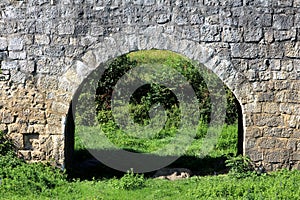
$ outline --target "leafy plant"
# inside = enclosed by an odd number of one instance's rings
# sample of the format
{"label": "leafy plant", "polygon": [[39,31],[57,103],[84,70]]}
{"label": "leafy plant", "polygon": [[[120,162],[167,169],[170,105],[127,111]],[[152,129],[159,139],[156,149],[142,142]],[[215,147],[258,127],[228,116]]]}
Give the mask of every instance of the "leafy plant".
{"label": "leafy plant", "polygon": [[145,179],[143,174],[139,175],[140,174],[136,174],[132,171],[134,170],[132,169],[128,171],[127,172],[117,183],[116,188],[118,188],[126,190],[134,190],[143,188],[145,185]]}
{"label": "leafy plant", "polygon": [[254,174],[254,168],[249,157],[240,155],[236,157],[232,157],[225,161],[226,165],[226,166],[230,168],[229,175],[236,178],[244,178],[253,174]]}
{"label": "leafy plant", "polygon": [[61,183],[65,181],[65,175],[58,170],[53,167],[40,163],[26,164],[22,159],[18,158],[14,150],[14,146],[11,140],[7,138],[3,132],[0,132],[0,192],[6,193],[8,191],[20,194],[31,193],[37,193],[49,189],[53,188]]}
{"label": "leafy plant", "polygon": [[47,166],[42,163],[37,163],[29,164],[22,162],[15,166],[9,166],[2,171],[2,186],[1,184],[2,189],[16,192],[21,194],[28,193],[38,193],[55,187],[64,183],[66,176],[58,170],[51,166]]}

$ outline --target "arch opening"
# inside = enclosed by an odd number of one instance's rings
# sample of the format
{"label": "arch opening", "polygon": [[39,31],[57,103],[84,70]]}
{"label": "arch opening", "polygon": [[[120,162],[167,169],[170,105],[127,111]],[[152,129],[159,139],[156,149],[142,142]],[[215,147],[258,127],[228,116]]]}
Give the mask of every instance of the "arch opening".
{"label": "arch opening", "polygon": [[[79,130],[78,127],[82,125],[93,127],[98,121],[104,127],[114,133],[121,127],[110,121],[115,118],[108,112],[111,107],[110,101],[113,95],[113,87],[126,71],[130,70],[129,64],[133,69],[137,64],[142,65],[145,59],[144,51],[127,54],[110,61],[96,69],[81,85],[78,89],[70,106],[65,130],[66,136],[65,142],[66,148],[66,167],[72,171],[77,170],[76,167],[88,167],[101,164],[89,155],[88,155],[82,142],[75,132],[78,131],[90,131],[86,129]],[[197,173],[209,173],[213,171],[222,169],[209,168],[219,162],[224,162],[227,155],[240,154],[243,152],[243,133],[242,110],[240,105],[234,94],[224,84],[226,91],[226,100],[230,103],[226,108],[225,128],[234,129],[235,133],[233,133],[234,137],[232,141],[226,141],[232,144],[229,145],[235,144],[233,153],[230,145],[228,152],[224,155],[216,156],[207,155],[203,157],[196,158],[195,155],[184,155],[168,166],[179,167],[186,167],[181,165],[187,161],[192,163],[190,167],[200,166],[211,169],[200,171]],[[157,101],[166,101],[171,99],[176,96],[173,91],[153,84],[147,84],[134,91],[133,97],[130,99],[131,111],[131,116],[134,120],[133,121],[141,125],[145,125],[149,124],[149,113],[153,107],[153,105],[157,106]],[[208,90],[207,84],[204,80],[200,80],[197,87],[203,87],[196,98],[202,100],[201,115],[200,120],[202,128],[209,129],[205,126],[212,120],[211,117],[221,117],[212,115],[210,101],[209,94],[200,94]],[[132,138],[127,141],[129,145],[122,145],[126,139],[122,136],[115,137],[109,133],[105,135],[121,148],[131,152],[140,153],[148,153],[154,150],[141,145],[141,140],[135,144],[142,149],[132,148],[133,142]],[[169,60],[167,56],[164,61],[157,55],[152,57],[152,62],[166,62],[168,66],[177,62],[183,62],[176,67],[188,71],[195,63],[180,55],[176,55],[180,59],[175,61]],[[169,120],[171,126],[156,136],[160,139],[165,139],[165,135],[174,128],[178,128],[177,122],[172,124],[173,120]],[[179,105],[178,100],[174,99],[170,104],[163,102],[162,107],[168,110]],[[85,103],[83,107],[79,108],[75,106],[82,99],[90,101],[96,100],[99,103],[95,104]],[[95,92],[95,96],[86,96],[85,83],[89,83],[89,90]],[[174,52],[156,50],[152,50],[152,54],[164,52],[170,56],[171,54],[175,56]],[[164,91],[163,95],[153,95],[153,90],[157,92]],[[94,80],[98,73],[102,74],[100,81]],[[200,139],[203,135],[197,133],[193,138]],[[192,74],[191,77],[197,80],[197,75],[204,76],[201,74]],[[83,109],[87,112],[80,111],[80,115],[74,115],[78,110]],[[174,113],[168,114],[169,118],[172,114],[176,115],[179,111],[175,109]],[[117,72],[112,70],[111,66],[117,67]],[[91,110],[85,106],[90,105],[95,109]],[[111,170],[112,173],[117,173],[117,171],[106,168],[107,171]],[[146,103],[147,106],[141,107],[140,103]],[[156,98],[156,101],[152,101],[151,98]],[[198,84],[192,86],[193,90]],[[102,150],[108,148],[104,145]],[[206,72],[214,73],[206,69]],[[187,151],[192,154],[193,150]],[[139,64],[136,59],[140,59]],[[163,155],[169,157],[173,155]],[[124,62],[127,66],[123,67]],[[123,71],[119,74],[118,70]],[[102,164],[101,169],[105,168]],[[221,145],[216,143],[215,146]],[[150,96],[147,94],[152,92]],[[231,109],[229,113],[227,109]],[[110,82],[111,85],[106,85]],[[170,137],[175,136],[171,134]],[[206,88],[203,88],[206,84]]]}

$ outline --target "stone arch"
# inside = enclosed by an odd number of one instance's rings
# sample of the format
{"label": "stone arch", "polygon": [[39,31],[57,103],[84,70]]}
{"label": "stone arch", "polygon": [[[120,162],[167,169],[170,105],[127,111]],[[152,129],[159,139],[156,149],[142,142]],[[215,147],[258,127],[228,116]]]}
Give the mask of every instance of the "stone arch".
{"label": "stone arch", "polygon": [[156,49],[173,51],[205,65],[209,69],[213,71],[232,91],[236,96],[239,101],[243,104],[243,99],[247,97],[244,92],[246,87],[248,94],[253,92],[252,87],[246,76],[239,72],[233,65],[229,59],[223,59],[218,56],[214,48],[204,44],[189,40],[185,40],[159,32],[155,32],[157,36],[149,35],[128,35],[120,33],[115,34],[108,37],[104,38],[102,42],[96,44],[89,47],[84,55],[73,62],[73,63],[65,72],[62,76],[60,83],[62,87],[67,86],[69,87],[64,89],[74,94],[79,86],[88,75],[102,64],[114,58],[134,51]]}
{"label": "stone arch", "polygon": [[[216,50],[206,44],[201,44],[197,42],[188,40],[184,40],[168,35],[162,33],[156,30],[156,34],[148,35],[128,35],[120,33],[115,34],[108,37],[104,38],[102,42],[89,46],[85,54],[81,57],[74,61],[73,65],[64,72],[61,81],[61,85],[66,85],[71,95],[69,96],[74,96],[80,86],[89,75],[103,64],[110,60],[122,55],[135,51],[155,49],[168,50],[178,53],[187,57],[192,60],[196,61],[205,65],[209,69],[213,71],[231,90],[237,98],[239,105],[241,105],[240,115],[243,115],[243,99],[246,99],[245,87],[247,89],[248,95],[252,91],[251,87],[246,77],[237,70],[232,64],[230,60],[220,58],[216,52]],[[239,125],[239,135],[238,141],[243,143],[245,139],[244,126],[245,117],[244,116]],[[74,138],[74,135],[65,135],[65,150],[65,155],[72,155],[72,150],[66,149],[70,145],[74,145],[74,141],[68,141],[68,137]],[[71,121],[67,121],[66,125],[71,127],[70,131],[74,133],[74,125],[71,117]],[[66,156],[65,163],[68,163],[68,156]],[[239,146],[237,151],[241,152],[241,146]],[[68,115],[72,115],[72,111],[70,109]],[[243,146],[242,150],[245,154],[245,149]]]}

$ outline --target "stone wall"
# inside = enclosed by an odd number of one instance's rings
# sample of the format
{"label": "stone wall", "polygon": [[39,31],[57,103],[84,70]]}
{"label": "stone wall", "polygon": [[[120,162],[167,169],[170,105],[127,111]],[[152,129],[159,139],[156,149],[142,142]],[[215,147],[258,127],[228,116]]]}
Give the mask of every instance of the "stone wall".
{"label": "stone wall", "polygon": [[14,140],[19,149],[19,154],[32,161],[51,161],[63,166],[65,159],[65,119],[73,96],[83,80],[103,63],[120,55],[133,51],[153,48],[170,50],[179,53],[204,64],[208,68],[214,71],[220,78],[234,93],[242,106],[244,130],[244,153],[258,164],[262,164],[269,170],[281,168],[300,168],[300,39],[300,0],[169,0],[6,0],[0,0],[0,62],[1,66],[0,85],[0,129],[8,133]]}

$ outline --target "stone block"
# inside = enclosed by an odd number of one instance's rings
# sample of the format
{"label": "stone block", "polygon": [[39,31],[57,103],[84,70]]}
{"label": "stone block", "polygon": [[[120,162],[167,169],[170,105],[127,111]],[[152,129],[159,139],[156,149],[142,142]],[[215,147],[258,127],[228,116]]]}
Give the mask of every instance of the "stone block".
{"label": "stone block", "polygon": [[299,142],[299,140],[297,139],[289,139],[287,143],[287,144],[286,148],[290,150],[295,151],[297,150],[297,145]]}
{"label": "stone block", "polygon": [[282,70],[284,70],[286,72],[292,72],[294,69],[294,65],[292,60],[281,60],[281,66]]}
{"label": "stone block", "polygon": [[66,113],[68,111],[69,105],[65,103],[56,102],[54,101],[51,106],[51,110],[55,112],[62,113]]}
{"label": "stone block", "polygon": [[286,117],[285,123],[289,128],[296,129],[297,127],[297,123],[298,125],[299,119],[298,120],[297,116],[293,115],[289,115],[291,116]]}
{"label": "stone block", "polygon": [[207,6],[219,6],[220,4],[220,0],[204,0],[204,5]]}
{"label": "stone block", "polygon": [[36,72],[35,71],[35,65],[34,61],[30,61],[22,60],[23,61],[19,61],[19,64],[20,68],[19,68],[21,72],[30,73]]}
{"label": "stone block", "polygon": [[199,25],[204,23],[204,16],[200,14],[194,14],[190,15],[190,16],[189,20],[191,25]]}
{"label": "stone block", "polygon": [[260,148],[265,149],[274,149],[276,147],[277,139],[273,138],[269,138],[263,137],[265,138],[260,138],[259,143],[260,144],[258,144]]}
{"label": "stone block", "polygon": [[41,59],[37,60],[36,64],[37,72],[40,73],[50,73],[50,69],[48,64],[49,62],[50,61],[46,58],[39,58]]}
{"label": "stone block", "polygon": [[222,36],[224,42],[241,42],[242,40],[242,31],[241,29],[228,26],[224,26],[226,27],[223,27],[223,31]]}
{"label": "stone block", "polygon": [[45,53],[47,56],[54,57],[61,57],[63,56],[65,51],[65,47],[63,46],[47,46],[49,47],[45,48]]}
{"label": "stone block", "polygon": [[37,86],[42,89],[55,90],[59,89],[58,88],[58,84],[59,80],[58,80],[54,77],[49,76],[45,75],[41,76],[40,76],[37,82]]}
{"label": "stone block", "polygon": [[58,34],[61,35],[69,35],[74,34],[75,28],[74,22],[72,21],[65,20],[67,21],[63,21],[59,22],[59,24],[57,28]]}
{"label": "stone block", "polygon": [[18,60],[22,60],[26,59],[27,55],[26,51],[10,51],[9,54],[9,59]]}
{"label": "stone block", "polygon": [[195,41],[199,41],[200,40],[199,29],[196,27],[185,27],[187,28],[183,28],[182,35],[183,38],[186,39]]}
{"label": "stone block", "polygon": [[284,124],[283,121],[283,117],[281,115],[261,114],[256,114],[254,117],[255,126],[256,125],[260,127],[266,126],[271,127],[275,127],[282,126]]}
{"label": "stone block", "polygon": [[220,18],[218,14],[214,15],[212,15],[205,17],[205,19],[204,23],[208,25],[219,25],[220,23]]}
{"label": "stone block", "polygon": [[104,34],[104,30],[103,25],[102,27],[99,23],[95,22],[92,22],[91,25],[90,30],[91,28],[90,32],[92,36],[102,36]]}
{"label": "stone block", "polygon": [[296,40],[296,36],[297,32],[295,28],[290,29],[292,30],[276,30],[274,31],[274,35],[275,41],[279,41],[292,40],[292,41]]}
{"label": "stone block", "polygon": [[282,134],[283,130],[283,128],[273,127],[267,127],[263,128],[263,135],[266,137],[275,137],[280,138]]}
{"label": "stone block", "polygon": [[280,71],[281,69],[281,63],[279,59],[271,59],[273,60],[269,60],[269,64],[271,72],[272,71]]}
{"label": "stone block", "polygon": [[144,0],[144,5],[149,6],[154,5],[156,1],[157,0]]}
{"label": "stone block", "polygon": [[295,154],[294,152],[291,156],[291,160],[296,161],[300,161],[300,153],[295,152]]}
{"label": "stone block", "polygon": [[[266,83],[262,82],[253,82],[253,84],[254,90],[252,91],[259,92],[267,92],[269,87],[268,86]],[[253,103],[252,101],[251,103]]]}
{"label": "stone block", "polygon": [[287,81],[276,81],[274,85],[275,90],[277,90],[275,97],[276,95],[276,99],[281,100],[278,102],[285,102],[284,99],[286,96],[286,92],[282,90],[288,89],[287,88],[291,87],[291,84]]}
{"label": "stone block", "polygon": [[282,7],[291,7],[293,4],[293,0],[277,0],[274,2],[276,2],[275,6]]}
{"label": "stone block", "polygon": [[23,50],[24,46],[23,42],[24,42],[22,37],[20,36],[16,36],[9,38],[8,43],[8,50],[16,51],[20,51]]}
{"label": "stone block", "polygon": [[290,106],[293,108],[293,112],[295,115],[299,115],[300,117],[300,104],[293,105],[292,103],[293,106]]}
{"label": "stone block", "polygon": [[265,113],[270,114],[274,114],[279,112],[279,104],[277,103],[273,103],[269,102],[271,103],[264,103],[262,107],[262,111]]}
{"label": "stone block", "polygon": [[299,103],[300,95],[300,91],[288,91],[286,94],[286,99],[289,101],[287,102],[295,103]]}
{"label": "stone block", "polygon": [[247,150],[248,149],[252,149],[256,147],[257,147],[257,139],[255,138],[246,138],[245,141],[244,146],[245,144],[245,149]]}
{"label": "stone block", "polygon": [[221,40],[221,36],[220,32],[221,34],[220,27],[217,25],[205,25],[201,27],[200,32],[200,39],[201,41],[210,42],[217,42]]}
{"label": "stone block", "polygon": [[264,40],[268,43],[272,43],[274,40],[274,31],[272,30],[264,30]]}
{"label": "stone block", "polygon": [[188,25],[188,18],[184,16],[183,16],[180,14],[176,15],[176,16],[174,20],[176,24],[176,25],[180,26],[184,25]]}
{"label": "stone block", "polygon": [[280,163],[285,162],[289,160],[289,151],[287,150],[274,150],[276,151],[267,152],[265,155],[265,160],[266,162],[275,163]]}
{"label": "stone block", "polygon": [[57,23],[53,20],[38,20],[35,24],[35,33],[46,34],[50,34],[53,30],[53,28],[54,30]]}
{"label": "stone block", "polygon": [[273,43],[269,45],[266,45],[265,52],[266,55],[265,56],[266,58],[270,58],[277,59],[275,58],[282,59],[283,57],[285,48],[282,43],[276,42],[277,43]]}
{"label": "stone block", "polygon": [[293,109],[291,108],[293,108],[290,104],[286,103],[280,103],[279,110],[282,114],[289,114],[289,115],[293,113]]}
{"label": "stone block", "polygon": [[86,35],[88,32],[90,28],[90,23],[88,22],[77,22],[75,26],[74,33],[76,35]]}
{"label": "stone block", "polygon": [[244,105],[245,112],[254,113],[261,113],[262,109],[262,104],[258,102],[250,102],[252,103],[248,103]]}
{"label": "stone block", "polygon": [[287,80],[289,76],[290,75],[286,72],[282,71],[274,71],[272,74],[272,79],[275,80]]}
{"label": "stone block", "polygon": [[258,73],[259,79],[259,80],[264,81],[270,81],[268,80],[272,79],[272,73],[268,71],[264,72],[260,72]]}
{"label": "stone block", "polygon": [[300,50],[299,52],[300,46],[300,42],[296,42],[295,44],[293,43],[286,43],[285,46],[285,54],[287,57],[294,58],[300,58]]}
{"label": "stone block", "polygon": [[258,54],[258,47],[252,44],[246,43],[234,43],[236,44],[232,44],[231,47],[232,57],[237,58],[257,58]]}
{"label": "stone block", "polygon": [[294,16],[290,15],[282,14],[277,14],[273,16],[273,27],[277,30],[291,30],[292,26],[293,28],[294,20]]}
{"label": "stone block", "polygon": [[253,82],[257,80],[258,80],[258,71],[256,70],[251,69],[246,72],[245,73],[245,74],[249,81]]}
{"label": "stone block", "polygon": [[19,130],[21,134],[33,134],[34,132],[34,130],[32,126],[28,126],[27,123],[28,120],[26,119],[24,120],[19,118],[17,122],[20,124],[21,124],[21,126],[20,130]]}
{"label": "stone block", "polygon": [[20,125],[15,123],[16,124],[9,124],[8,127],[8,131],[9,133],[18,132],[20,128]]}
{"label": "stone block", "polygon": [[263,133],[261,129],[256,127],[248,127],[246,130],[246,132],[248,136],[248,137],[255,138],[259,138],[263,136]]}
{"label": "stone block", "polygon": [[48,45],[50,43],[50,39],[48,35],[44,35],[36,34],[34,37],[34,43],[38,45]]}
{"label": "stone block", "polygon": [[263,152],[254,150],[250,150],[252,151],[249,151],[246,153],[249,157],[251,160],[251,161],[255,162],[262,161],[263,159]]}
{"label": "stone block", "polygon": [[245,1],[245,5],[249,5],[257,7],[268,7],[272,6],[272,4],[273,0],[245,0],[244,3]]}
{"label": "stone block", "polygon": [[244,30],[244,38],[246,42],[259,42],[263,37],[263,33],[262,28],[258,27],[245,27]]}
{"label": "stone block", "polygon": [[263,93],[258,93],[257,96],[257,101],[260,102],[273,102],[274,100],[274,93],[272,92],[265,92]]}
{"label": "stone block", "polygon": [[1,69],[4,70],[10,70],[15,69],[15,70],[19,69],[19,63],[16,61],[2,61],[1,64]]}
{"label": "stone block", "polygon": [[11,113],[5,112],[3,113],[2,114],[2,124],[10,124],[14,122],[14,117]]}
{"label": "stone block", "polygon": [[7,50],[8,44],[7,39],[3,37],[0,37],[0,50]]}
{"label": "stone block", "polygon": [[34,133],[42,134],[45,133],[45,129],[46,129],[45,125],[36,125],[38,124],[34,125],[33,129],[34,127]]}
{"label": "stone block", "polygon": [[84,67],[90,66],[92,68],[96,68],[100,63],[99,64],[96,60],[95,54],[91,51],[86,52],[83,56],[82,59],[87,66]]}
{"label": "stone block", "polygon": [[233,7],[238,7],[243,5],[243,0],[223,0],[220,2],[222,6]]}
{"label": "stone block", "polygon": [[11,81],[18,84],[24,84],[26,80],[27,76],[26,74],[19,71],[12,70],[11,75]]}

